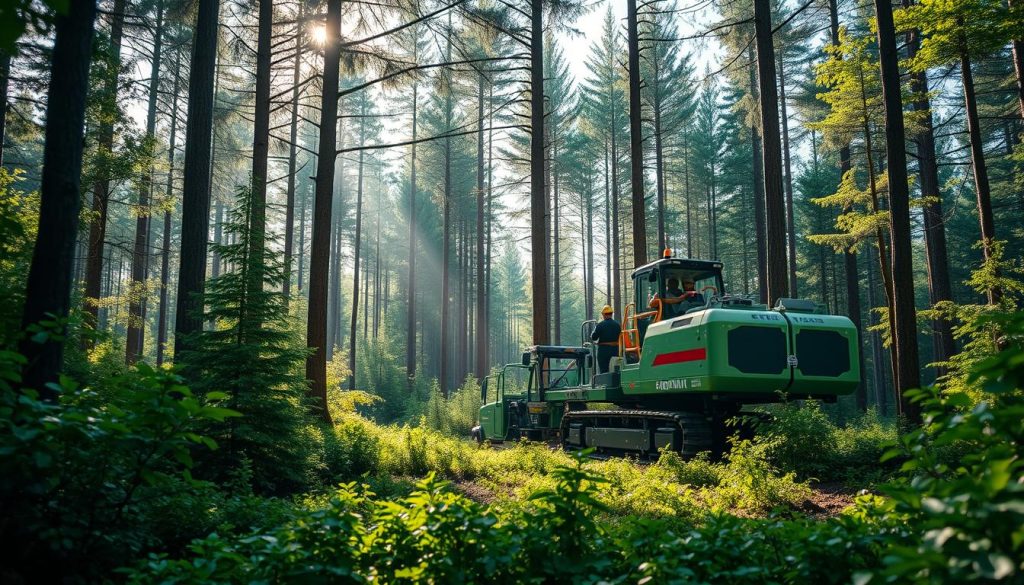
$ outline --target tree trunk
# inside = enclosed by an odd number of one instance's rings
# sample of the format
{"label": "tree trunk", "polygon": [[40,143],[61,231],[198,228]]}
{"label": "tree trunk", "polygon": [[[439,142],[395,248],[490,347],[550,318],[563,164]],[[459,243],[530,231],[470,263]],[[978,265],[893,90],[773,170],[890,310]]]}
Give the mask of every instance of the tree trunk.
{"label": "tree trunk", "polygon": [[[913,109],[921,115],[922,125],[916,137],[921,194],[925,201],[922,214],[924,230],[930,304],[953,300],[948,265],[946,237],[942,207],[942,194],[940,190],[932,111],[930,103],[927,72],[921,71],[912,76],[912,88],[915,94]],[[951,323],[945,319],[932,320],[934,361],[945,362],[956,352]],[[916,31],[907,34],[908,58],[913,59],[920,48],[920,34]],[[937,370],[940,376],[945,373],[945,368],[941,367]],[[904,0],[903,5],[908,8],[911,4],[910,0]]]}
{"label": "tree trunk", "polygon": [[[448,395],[450,373],[449,369],[450,363],[450,271],[451,249],[451,139],[447,137],[444,141],[443,215],[442,272],[441,319],[440,354],[440,371],[439,380],[440,390],[446,399]],[[449,92],[445,112],[446,117],[445,124],[446,131],[451,128],[452,109]]]}
{"label": "tree trunk", "polygon": [[531,263],[533,344],[543,345],[548,343],[550,322],[548,307],[549,296],[547,262],[547,245],[545,229],[547,205],[544,188],[544,171],[545,147],[544,116],[543,13],[541,0],[531,0],[531,141],[530,145],[531,159]]}
{"label": "tree trunk", "polygon": [[[108,61],[109,69],[104,80],[103,98],[100,103],[101,119],[98,131],[98,154],[101,158],[96,181],[93,186],[92,212],[93,216],[90,223],[88,252],[86,263],[85,300],[85,325],[94,329],[98,326],[98,306],[102,293],[103,260],[111,183],[109,168],[113,157],[114,123],[117,107],[118,80],[121,61],[120,54],[123,36],[123,28],[126,0],[115,0],[112,9]],[[87,347],[91,347],[88,336],[84,338]]]}
{"label": "tree trunk", "polygon": [[[862,130],[864,135],[866,164],[870,197],[871,212],[876,215],[882,210],[876,176],[882,169],[876,170],[870,118],[864,73],[860,71],[860,79],[862,122]],[[885,235],[881,227],[876,227],[875,233],[880,271],[888,308],[887,317],[890,333],[894,337],[897,325],[895,319],[895,300],[893,285],[893,275]],[[900,369],[894,343],[893,349],[890,353],[890,359],[893,378],[897,387]]]}
{"label": "tree trunk", "polygon": [[[1022,116],[1024,116],[1024,42],[1020,39],[1013,39],[1011,44],[1012,52],[1011,52],[1013,63],[1020,111]],[[1008,7],[1012,9],[1015,0],[1007,0]]]}
{"label": "tree trunk", "polygon": [[[960,61],[966,112],[966,117],[970,142],[976,197],[984,259],[986,263],[993,261],[993,248],[996,238],[991,200],[991,192],[984,152],[984,144],[982,138],[970,56],[965,48],[960,55]],[[993,286],[987,291],[988,303],[992,305],[998,304],[1002,296],[1001,287]],[[961,39],[961,45],[966,47],[967,39]]]}
{"label": "tree trunk", "polygon": [[[412,136],[410,172],[409,217],[408,287],[407,325],[406,338],[406,373],[409,383],[409,390],[412,391],[416,372],[416,339],[417,335],[416,320],[416,261],[418,252],[417,231],[417,202],[416,181],[417,145],[418,83],[414,82],[412,97]],[[418,53],[414,50],[413,59],[415,63],[418,59]]]}
{"label": "tree trunk", "polygon": [[768,291],[767,298],[769,305],[774,305],[778,299],[789,296],[786,250],[785,204],[782,181],[781,143],[779,133],[778,93],[775,71],[775,59],[772,38],[771,9],[769,0],[754,0],[754,18],[759,88],[759,102],[761,114],[762,163],[765,193],[766,259],[766,282]]}
{"label": "tree trunk", "polygon": [[[148,291],[146,285],[148,265],[148,250],[151,212],[150,205],[153,183],[153,165],[146,170],[145,181],[139,192],[136,226],[131,270],[132,282],[130,297],[128,325],[126,337],[126,363],[131,366],[144,351],[145,317],[145,304]],[[163,34],[163,1],[158,1],[148,100],[146,131],[147,138],[153,139],[155,132]]]}
{"label": "tree trunk", "polygon": [[320,113],[318,159],[315,186],[312,239],[310,258],[309,293],[307,325],[307,346],[311,353],[307,359],[306,376],[311,382],[310,395],[314,400],[321,417],[330,424],[330,417],[327,406],[326,355],[326,318],[331,226],[336,148],[336,122],[338,111],[338,83],[340,56],[340,44],[341,0],[328,0],[325,31],[323,80]]}
{"label": "tree trunk", "polygon": [[381,241],[381,199],[378,195],[376,202],[374,268],[374,292],[373,315],[373,337],[375,341],[378,337],[380,322],[381,298],[381,249],[380,245]]}
{"label": "tree trunk", "polygon": [[691,206],[690,177],[689,138],[689,127],[683,132],[683,163],[682,163],[684,175],[684,200],[686,219],[687,258],[693,258],[693,232]]}
{"label": "tree trunk", "polygon": [[3,167],[4,159],[4,154],[6,122],[6,117],[8,106],[9,80],[11,57],[5,51],[0,51],[0,167]]}
{"label": "tree trunk", "polygon": [[[161,282],[159,307],[156,364],[162,366],[167,342],[168,297],[169,279],[169,265],[172,223],[171,218],[171,211],[167,210],[164,214],[163,223],[161,261]],[[165,188],[165,195],[169,200],[173,200],[173,180],[175,160],[178,114],[178,93],[180,85],[181,48],[175,54],[174,83],[171,99],[171,115],[168,157],[168,171]]]}
{"label": "tree trunk", "polygon": [[[40,206],[38,230],[28,276],[22,322],[23,329],[52,318],[64,319],[68,316],[72,284],[73,260],[81,199],[79,194],[83,144],[82,140],[96,5],[94,1],[71,2],[67,15],[57,15],[55,19],[56,32],[51,61],[49,90],[47,96],[43,166],[40,187]],[[27,335],[20,343],[20,352],[27,358],[22,380],[23,387],[37,390],[44,399],[55,400],[58,394],[46,385],[56,380],[63,365],[63,344],[51,337],[39,344]]]}
{"label": "tree trunk", "polygon": [[797,264],[795,222],[792,177],[786,93],[785,62],[785,54],[783,50],[778,61],[782,135],[786,205],[786,215],[788,250],[789,280],[789,293],[794,297],[798,297]]}
{"label": "tree trunk", "polygon": [[[765,223],[765,198],[761,138],[756,127],[752,124],[751,129],[753,182],[755,235],[757,249],[757,275],[759,299],[760,303],[768,303],[766,240]],[[751,64],[749,71],[749,83],[751,93],[756,102],[759,93],[756,74],[756,65],[752,49],[748,51]]]}
{"label": "tree trunk", "polygon": [[255,83],[254,126],[252,172],[252,197],[250,217],[250,234],[252,262],[250,267],[248,288],[250,295],[258,294],[263,290],[264,258],[266,223],[266,203],[270,130],[271,47],[273,27],[273,0],[259,0],[259,10]]}
{"label": "tree trunk", "polygon": [[[357,320],[359,305],[359,298],[361,242],[361,234],[363,211],[362,207],[364,164],[364,150],[360,150],[359,155],[357,175],[357,189],[355,211],[355,228],[353,248],[353,288],[352,307],[349,336],[349,367],[350,371],[349,384],[349,390],[354,390],[356,382]],[[359,143],[361,148],[365,143],[366,113],[366,97],[362,97],[360,113],[361,117]],[[364,324],[366,320],[364,315]]]}
{"label": "tree trunk", "polygon": [[604,264],[605,266],[606,286],[605,290],[606,304],[611,306],[613,302],[612,291],[612,282],[611,259],[613,253],[611,236],[612,228],[610,187],[611,177],[609,167],[609,147],[608,140],[604,140],[604,164],[605,186],[605,237],[606,255]]}
{"label": "tree trunk", "polygon": [[[490,327],[492,312],[491,303],[492,281],[491,275],[492,267],[492,230],[493,208],[493,126],[494,106],[493,95],[494,83],[492,79],[488,85],[488,143],[487,166],[487,187],[486,200],[487,204],[486,225],[486,244],[484,265],[485,269],[485,303],[484,316],[485,314],[483,341],[487,347],[491,349],[490,336]],[[491,351],[486,355],[494,357],[495,352]],[[484,362],[489,367],[489,359]]]}
{"label": "tree trunk", "polygon": [[343,246],[341,220],[339,210],[343,202],[338,201],[333,214],[330,259],[329,263],[330,267],[327,318],[327,337],[326,341],[327,361],[333,361],[335,350],[343,345],[342,338],[342,310],[340,294],[343,267],[341,259]]}
{"label": "tree trunk", "polygon": [[585,241],[587,253],[586,260],[586,280],[588,284],[586,291],[585,319],[591,319],[594,315],[594,285],[595,281],[594,254],[593,215],[593,182],[588,180],[588,186],[586,194],[586,207],[585,216],[586,228],[586,237]]}
{"label": "tree trunk", "polygon": [[655,59],[655,77],[653,90],[653,104],[655,151],[655,163],[657,200],[659,253],[668,247],[665,222],[666,208],[666,190],[664,168],[664,159],[662,133],[660,81],[657,72],[657,64]]}
{"label": "tree trunk", "polygon": [[467,285],[469,281],[468,234],[466,219],[458,219],[457,247],[456,256],[458,260],[457,272],[458,292],[457,317],[457,362],[455,386],[461,386],[467,371],[466,367],[468,322]]}
{"label": "tree trunk", "polygon": [[[864,412],[867,408],[867,398],[862,337],[864,333],[861,313],[859,272],[857,264],[857,253],[853,250],[847,250],[844,254],[844,262],[846,281],[847,303],[847,312],[857,331],[858,336],[858,354],[860,358],[860,375],[861,381],[856,390],[856,403],[859,411]],[[829,0],[831,42],[835,47],[840,44],[837,0]],[[844,177],[851,168],[851,155],[848,143],[840,148],[840,176]]]}
{"label": "tree trunk", "polygon": [[[883,360],[883,349],[880,335],[876,330],[869,333],[871,343],[872,365],[872,382],[874,389],[876,403],[879,407],[880,414],[887,415],[887,403],[884,388],[885,383],[884,370],[881,364]],[[868,320],[869,326],[874,324],[871,311],[875,306],[875,293],[876,287],[871,260],[866,263],[868,302]]]}
{"label": "tree trunk", "polygon": [[180,356],[188,344],[188,336],[201,330],[203,326],[202,315],[207,257],[211,179],[211,139],[212,135],[215,63],[218,36],[219,0],[199,0],[191,61],[185,149],[183,192],[182,196],[181,251],[176,308],[175,341],[175,357]]}
{"label": "tree trunk", "polygon": [[484,100],[485,78],[481,73],[478,78],[478,124],[477,157],[477,179],[476,252],[477,256],[476,289],[476,320],[477,324],[476,345],[476,359],[475,366],[477,379],[482,380],[487,374],[489,370],[488,357],[488,348],[487,319],[486,308],[484,239],[486,230],[484,223],[484,119]]}
{"label": "tree trunk", "polygon": [[618,179],[618,170],[616,128],[616,117],[613,110],[612,119],[612,203],[612,249],[610,253],[612,260],[613,294],[613,307],[622,312],[620,319],[624,318],[624,305],[621,288],[621,268],[620,264],[621,230],[619,215],[619,203],[620,199]]}
{"label": "tree trunk", "polygon": [[627,0],[627,25],[629,88],[630,145],[631,167],[631,198],[634,266],[638,267],[647,263],[646,236],[646,211],[643,173],[642,124],[639,49],[637,15],[637,0]]}
{"label": "tree trunk", "polygon": [[557,118],[552,125],[552,144],[551,148],[553,172],[552,171],[553,191],[552,221],[553,231],[552,243],[553,249],[552,257],[553,265],[553,330],[553,343],[557,345],[561,344],[562,307],[561,288],[562,276],[561,272],[560,235],[560,215],[559,170],[555,163],[557,159],[557,133]]}
{"label": "tree trunk", "polygon": [[892,242],[893,303],[895,328],[893,336],[898,368],[896,391],[899,398],[900,413],[914,423],[920,423],[920,406],[909,401],[904,391],[917,387],[919,383],[916,314],[914,295],[909,206],[910,201],[907,174],[905,135],[898,58],[891,4],[889,0],[874,0],[877,22],[883,100],[885,107],[887,164],[889,183],[890,230]]}
{"label": "tree trunk", "polygon": [[[292,283],[292,263],[294,236],[295,208],[298,169],[297,164],[297,150],[299,112],[299,86],[301,74],[301,65],[303,30],[302,25],[298,25],[295,36],[295,52],[293,64],[291,114],[289,144],[289,158],[288,175],[286,192],[284,250],[284,281],[282,285],[282,290],[286,308],[290,297],[290,291]],[[305,3],[299,2],[298,22],[304,22],[305,12]]]}

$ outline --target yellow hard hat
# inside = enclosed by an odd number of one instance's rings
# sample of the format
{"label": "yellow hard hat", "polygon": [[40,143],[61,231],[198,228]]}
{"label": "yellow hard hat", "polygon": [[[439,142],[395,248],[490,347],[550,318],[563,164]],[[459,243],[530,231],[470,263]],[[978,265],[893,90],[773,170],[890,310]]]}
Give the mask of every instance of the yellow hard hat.
{"label": "yellow hard hat", "polygon": [[602,308],[601,313],[602,315],[606,314],[610,314],[615,313],[613,309],[610,305],[606,305]]}

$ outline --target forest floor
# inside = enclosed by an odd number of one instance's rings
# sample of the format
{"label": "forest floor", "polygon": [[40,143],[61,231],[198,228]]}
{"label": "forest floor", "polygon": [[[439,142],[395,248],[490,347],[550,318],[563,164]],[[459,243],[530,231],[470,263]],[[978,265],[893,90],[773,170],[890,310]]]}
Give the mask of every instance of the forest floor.
{"label": "forest floor", "polygon": [[[865,489],[834,481],[823,482],[811,481],[806,485],[811,489],[810,496],[798,505],[792,505],[792,510],[811,518],[822,520],[840,515],[844,509],[854,504],[856,496]],[[509,486],[502,492],[495,491],[493,482],[487,482],[487,486],[475,480],[461,480],[454,483],[455,487],[460,493],[481,504],[491,504],[501,499],[513,499],[517,497],[515,486]],[[490,446],[494,449],[499,450],[511,448],[515,443],[498,443]],[[752,517],[756,515],[742,510],[732,510],[733,514],[744,517]],[[643,460],[630,460],[636,465],[645,466],[654,462]],[[558,442],[548,442],[548,448],[553,451],[560,450]],[[592,460],[607,460],[616,458],[590,455]]]}
{"label": "forest floor", "polygon": [[854,499],[861,490],[856,489],[842,483],[834,482],[814,483],[808,484],[812,491],[811,496],[801,506],[801,510],[809,516],[820,519],[838,516],[843,510],[854,503]]}
{"label": "forest floor", "polygon": [[[840,482],[829,482],[815,483],[808,484],[811,490],[811,495],[798,506],[794,506],[793,510],[811,518],[822,520],[840,515],[844,509],[854,504],[855,497],[863,491]],[[499,494],[493,488],[473,480],[462,480],[454,483],[454,487],[463,495],[481,504],[488,505],[496,502],[504,497],[515,498],[514,490],[510,489],[507,493]],[[746,517],[751,515],[742,511],[733,511],[736,515]]]}

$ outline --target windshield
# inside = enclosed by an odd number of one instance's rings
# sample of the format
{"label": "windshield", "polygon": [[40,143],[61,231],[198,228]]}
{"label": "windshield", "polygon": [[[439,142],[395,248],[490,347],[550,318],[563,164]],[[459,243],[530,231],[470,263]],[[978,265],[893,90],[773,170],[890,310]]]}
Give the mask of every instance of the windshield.
{"label": "windshield", "polygon": [[[712,293],[711,289],[704,291],[705,287],[713,287],[716,294],[722,295],[722,288],[717,270],[700,270],[669,267],[664,269],[663,281],[665,285],[666,293],[678,295],[687,290],[692,290],[699,293],[703,292]],[[692,289],[688,284],[693,283]]]}
{"label": "windshield", "polygon": [[512,394],[525,394],[530,378],[531,368],[527,366],[523,366],[516,364],[508,364],[504,369],[502,373],[503,377],[504,392]]}
{"label": "windshield", "polygon": [[656,297],[665,300],[661,310],[661,319],[672,318],[683,315],[688,311],[704,306],[711,295],[722,295],[722,283],[719,269],[690,268],[675,266],[663,266],[656,279],[649,272],[638,275],[636,281],[638,314],[655,306],[652,301]]}
{"label": "windshield", "polygon": [[562,358],[547,358],[543,360],[544,366],[543,375],[544,387],[548,389],[577,386],[579,385],[578,366],[578,362],[576,359]]}

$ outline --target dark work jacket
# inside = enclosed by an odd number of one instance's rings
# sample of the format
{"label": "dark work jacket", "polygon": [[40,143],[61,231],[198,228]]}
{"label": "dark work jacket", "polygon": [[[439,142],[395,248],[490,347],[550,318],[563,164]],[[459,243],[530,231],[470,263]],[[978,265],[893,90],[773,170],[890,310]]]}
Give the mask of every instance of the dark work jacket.
{"label": "dark work jacket", "polygon": [[613,319],[604,319],[597,324],[592,335],[592,340],[596,341],[600,343],[607,342],[618,342],[621,331],[621,327],[619,323]]}

